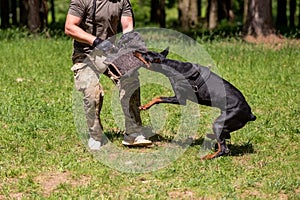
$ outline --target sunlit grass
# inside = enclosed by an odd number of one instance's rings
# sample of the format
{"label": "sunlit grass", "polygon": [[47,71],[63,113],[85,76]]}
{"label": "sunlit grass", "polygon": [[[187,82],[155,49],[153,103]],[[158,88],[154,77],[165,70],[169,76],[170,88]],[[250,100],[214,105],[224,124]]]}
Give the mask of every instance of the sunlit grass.
{"label": "sunlit grass", "polygon": [[[258,118],[242,129],[232,134],[231,144],[232,156],[204,162],[199,160],[201,143],[192,144],[179,159],[162,169],[153,172],[134,174],[119,172],[104,165],[87,151],[76,130],[73,119],[73,76],[70,70],[71,41],[66,39],[23,39],[0,42],[0,85],[0,198],[16,198],[20,196],[26,199],[42,198],[59,199],[85,198],[90,199],[194,199],[204,198],[211,199],[219,198],[240,199],[300,199],[300,179],[299,156],[300,128],[299,124],[300,106],[299,96],[300,80],[300,48],[294,45],[284,45],[278,49],[250,45],[238,41],[230,43],[226,42],[214,42],[204,45],[216,63],[220,75],[231,82],[242,91]],[[102,115],[106,132],[111,134],[116,144],[120,143],[122,137],[113,131],[115,126],[111,113],[111,101],[108,94],[105,99]],[[157,95],[168,94],[172,92],[160,87],[146,86],[142,90],[142,103]],[[161,135],[172,138],[177,131],[173,129],[177,126],[176,117],[170,119]],[[210,126],[211,119],[201,118],[198,136],[200,140]],[[175,117],[179,106],[168,105],[159,107],[167,110]],[[109,79],[103,78],[102,82],[107,93],[114,87]],[[148,111],[143,114],[143,120],[148,121]],[[199,106],[199,110],[203,111],[207,108]],[[43,183],[40,177],[48,177]],[[131,151],[146,151],[142,149],[134,149]],[[45,181],[53,184],[45,186]],[[50,174],[56,174],[52,180]],[[60,183],[60,178],[65,177]]]}

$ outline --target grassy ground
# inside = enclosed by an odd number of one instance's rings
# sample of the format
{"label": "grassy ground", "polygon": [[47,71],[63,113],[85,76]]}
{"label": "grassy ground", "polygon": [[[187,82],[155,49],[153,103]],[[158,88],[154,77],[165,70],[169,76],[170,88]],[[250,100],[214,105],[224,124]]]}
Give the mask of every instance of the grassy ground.
{"label": "grassy ground", "polygon": [[[299,156],[300,128],[299,124],[300,104],[299,90],[300,86],[300,47],[293,44],[285,44],[275,48],[247,44],[237,41],[224,42],[220,41],[204,45],[216,63],[220,74],[235,85],[243,92],[258,118],[244,128],[232,134],[231,144],[232,156],[217,159],[210,161],[201,161],[199,158],[201,143],[195,143],[189,147],[183,155],[166,167],[152,172],[142,173],[127,173],[118,171],[105,165],[88,151],[77,133],[73,118],[73,79],[70,67],[71,41],[66,39],[52,39],[33,38],[14,41],[1,41],[0,46],[1,55],[0,92],[0,199],[20,198],[29,199],[191,199],[300,199],[300,160]],[[152,149],[127,149],[119,145],[122,138],[113,125],[107,99],[103,109],[104,125],[113,142],[125,151],[144,152]],[[161,91],[143,91],[143,101]],[[171,120],[168,131],[163,133],[165,137],[174,137]],[[108,79],[103,79],[107,91],[113,86]],[[205,133],[200,126],[197,135],[201,139]],[[159,145],[167,145],[167,142],[161,141]]]}

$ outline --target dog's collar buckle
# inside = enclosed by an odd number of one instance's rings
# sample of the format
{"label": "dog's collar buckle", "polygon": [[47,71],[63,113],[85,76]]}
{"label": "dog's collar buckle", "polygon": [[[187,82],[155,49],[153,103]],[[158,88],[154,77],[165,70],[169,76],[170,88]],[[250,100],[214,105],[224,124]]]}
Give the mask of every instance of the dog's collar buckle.
{"label": "dog's collar buckle", "polygon": [[199,91],[199,87],[196,85],[192,85],[192,88],[194,92],[198,92]]}

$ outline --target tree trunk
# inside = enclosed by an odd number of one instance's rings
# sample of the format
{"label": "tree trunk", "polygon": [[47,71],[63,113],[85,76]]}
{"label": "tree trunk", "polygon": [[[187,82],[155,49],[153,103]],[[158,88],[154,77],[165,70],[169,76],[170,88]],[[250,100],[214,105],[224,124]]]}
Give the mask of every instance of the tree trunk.
{"label": "tree trunk", "polygon": [[181,27],[185,32],[191,28],[195,28],[198,24],[198,11],[197,0],[179,0],[178,4],[179,14],[179,19]]}
{"label": "tree trunk", "polygon": [[218,4],[217,0],[209,0],[208,7],[208,26],[209,30],[212,30],[216,28],[218,23]]}
{"label": "tree trunk", "polygon": [[13,25],[17,25],[18,21],[17,23],[17,1],[16,0],[12,0],[11,3],[12,17],[12,23]]}
{"label": "tree trunk", "polygon": [[244,9],[243,13],[244,11],[243,16],[243,24],[245,24],[247,19],[248,9],[248,1],[250,0],[244,0]]}
{"label": "tree trunk", "polygon": [[196,0],[190,0],[189,3],[190,1],[189,8],[189,27],[191,28],[195,28],[198,24],[198,1]]}
{"label": "tree trunk", "polygon": [[272,24],[271,2],[271,1],[272,0],[248,0],[248,9],[246,22],[243,29],[243,35],[246,36],[252,36],[256,37],[261,36],[267,36],[273,34],[275,31]]}
{"label": "tree trunk", "polygon": [[178,2],[178,6],[179,10],[178,11],[179,15],[179,19],[180,25],[183,30],[188,30],[189,26],[188,28],[188,17],[189,1],[187,0],[179,0]]}
{"label": "tree trunk", "polygon": [[50,0],[51,8],[51,15],[52,19],[51,23],[54,24],[56,22],[55,15],[55,11],[54,0]]}
{"label": "tree trunk", "polygon": [[157,23],[158,22],[157,17],[158,19],[157,14],[157,10],[159,10],[159,0],[151,0],[151,4],[150,17],[150,22],[155,23]]}
{"label": "tree trunk", "polygon": [[28,0],[28,27],[31,32],[37,32],[41,28],[40,11],[39,0]]}
{"label": "tree trunk", "polygon": [[7,28],[9,25],[9,1],[7,0],[0,0],[1,10],[1,28]]}
{"label": "tree trunk", "polygon": [[286,28],[287,26],[287,16],[286,12],[287,8],[287,0],[277,0],[277,14],[276,27],[279,28]]}
{"label": "tree trunk", "polygon": [[234,15],[233,13],[231,0],[218,0],[218,20],[219,22],[224,19],[226,19],[230,21],[233,21]]}
{"label": "tree trunk", "polygon": [[289,8],[290,10],[289,24],[290,28],[294,28],[295,26],[295,21],[296,7],[297,3],[296,5],[296,0],[290,0]]}
{"label": "tree trunk", "polygon": [[299,4],[299,9],[298,22],[298,26],[300,29],[300,2]]}
{"label": "tree trunk", "polygon": [[202,14],[202,2],[203,1],[199,0],[197,4],[197,6],[198,18],[201,18]]}
{"label": "tree trunk", "polygon": [[41,30],[47,27],[48,25],[48,5],[47,0],[40,0],[39,13],[41,24],[40,28]]}
{"label": "tree trunk", "polygon": [[159,18],[159,23],[161,28],[166,27],[166,17],[165,4],[165,0],[160,0],[159,3],[160,8],[159,11],[159,16],[158,14]]}
{"label": "tree trunk", "polygon": [[27,27],[30,31],[34,33],[43,30],[47,25],[47,19],[48,11],[47,0],[23,0],[21,1],[20,2],[20,24]]}
{"label": "tree trunk", "polygon": [[159,23],[161,28],[166,26],[166,21],[165,4],[165,0],[151,0],[151,12],[150,21],[154,23]]}
{"label": "tree trunk", "polygon": [[20,22],[21,26],[26,26],[27,28],[28,16],[28,8],[29,10],[28,0],[24,0],[20,1]]}

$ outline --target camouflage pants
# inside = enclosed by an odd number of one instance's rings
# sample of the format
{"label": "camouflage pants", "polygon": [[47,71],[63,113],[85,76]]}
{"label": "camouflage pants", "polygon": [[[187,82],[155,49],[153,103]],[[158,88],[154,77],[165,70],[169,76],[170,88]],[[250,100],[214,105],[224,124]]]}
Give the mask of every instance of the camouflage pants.
{"label": "camouflage pants", "polygon": [[136,133],[141,133],[142,131],[142,123],[140,115],[140,111],[139,106],[141,105],[140,100],[140,83],[138,78],[138,74],[137,73],[129,77],[119,79],[119,88],[120,100],[125,119],[125,126],[126,132],[128,135]]}
{"label": "camouflage pants", "polygon": [[[103,102],[104,94],[103,88],[99,80],[101,74],[103,73],[111,78],[109,74],[105,73],[104,72],[107,67],[101,62],[98,61],[98,65],[94,65],[94,63],[87,61],[88,62],[74,64],[71,69],[74,73],[74,80],[75,86],[77,90],[83,93],[83,99],[84,107],[89,133],[92,138],[98,141],[102,140],[103,131],[103,127],[101,121],[100,114]],[[137,74],[127,79],[115,80],[114,79],[114,83],[118,85],[120,94],[120,99],[123,111],[125,118],[125,130],[127,134],[136,133],[140,133],[142,124],[140,114],[139,108],[140,104],[140,83],[138,78],[138,74]],[[106,57],[102,57],[103,61]],[[103,65],[99,66],[99,62]]]}

